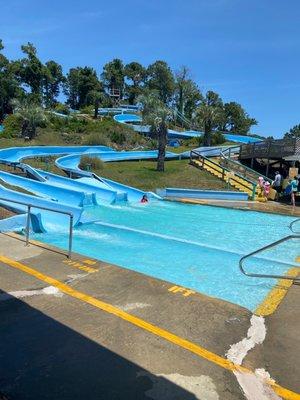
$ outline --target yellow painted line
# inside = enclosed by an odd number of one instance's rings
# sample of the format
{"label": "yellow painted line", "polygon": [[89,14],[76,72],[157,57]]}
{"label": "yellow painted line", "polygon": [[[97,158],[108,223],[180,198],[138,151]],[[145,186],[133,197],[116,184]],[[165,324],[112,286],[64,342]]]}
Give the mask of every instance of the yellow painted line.
{"label": "yellow painted line", "polygon": [[176,286],[176,285],[169,288],[168,291],[174,293],[180,293],[185,297],[187,297],[191,295],[192,294],[196,294],[196,292],[190,289],[185,289],[187,288]]}
{"label": "yellow painted line", "polygon": [[296,258],[296,262],[300,263],[300,256]]}
{"label": "yellow painted line", "polygon": [[92,267],[86,266],[78,262],[70,260],[64,260],[63,263],[64,263],[71,267],[76,268],[80,270],[82,270],[89,273],[93,273],[98,271],[97,269]]}
{"label": "yellow painted line", "polygon": [[[283,279],[279,279],[276,286],[270,291],[266,297],[262,302],[257,308],[254,313],[255,314],[261,316],[266,316],[270,315],[275,312],[287,293],[288,290],[294,282],[291,280]],[[287,276],[297,277],[300,271],[300,268],[294,267],[287,272]]]}
{"label": "yellow painted line", "polygon": [[92,260],[88,259],[86,259],[82,262],[89,265],[93,265],[97,264],[97,261]]}
{"label": "yellow painted line", "polygon": [[[198,345],[176,335],[164,329],[158,327],[140,318],[134,316],[116,307],[77,290],[57,280],[19,262],[0,255],[0,262],[26,273],[55,287],[65,294],[91,305],[101,310],[116,316],[140,328],[166,340],[192,353],[229,371],[237,371],[250,374],[254,372],[244,367],[237,365],[226,359]],[[268,383],[278,395],[287,400],[300,400],[300,395],[276,384],[271,379],[266,383]]]}

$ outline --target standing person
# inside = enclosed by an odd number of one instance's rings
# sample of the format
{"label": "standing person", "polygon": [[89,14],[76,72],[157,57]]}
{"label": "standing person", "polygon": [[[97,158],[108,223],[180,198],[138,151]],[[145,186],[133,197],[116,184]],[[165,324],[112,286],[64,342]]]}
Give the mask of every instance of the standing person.
{"label": "standing person", "polygon": [[275,179],[273,183],[273,188],[278,192],[276,193],[281,193],[282,189],[282,177],[279,171],[276,171],[275,175]]}
{"label": "standing person", "polygon": [[295,207],[295,194],[297,193],[298,189],[298,180],[296,176],[295,176],[293,180],[291,182],[291,202],[293,207]]}

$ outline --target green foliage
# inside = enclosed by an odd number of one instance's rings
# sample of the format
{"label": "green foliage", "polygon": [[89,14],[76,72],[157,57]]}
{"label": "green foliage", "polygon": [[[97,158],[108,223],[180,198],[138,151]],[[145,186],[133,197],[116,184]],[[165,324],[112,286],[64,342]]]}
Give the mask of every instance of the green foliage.
{"label": "green foliage", "polygon": [[112,142],[117,144],[119,145],[123,145],[125,143],[126,139],[126,137],[124,133],[122,132],[113,132],[110,137]]}
{"label": "green foliage", "polygon": [[125,75],[127,79],[131,84],[126,84],[126,94],[128,98],[129,104],[135,104],[137,97],[143,93],[144,85],[146,79],[147,73],[146,69],[139,63],[135,62],[131,62],[125,66],[124,71]]}
{"label": "green foliage", "polygon": [[8,137],[6,138],[13,137],[17,137],[21,135],[22,125],[22,120],[19,116],[12,114],[6,116],[3,122],[4,127],[4,131],[1,135],[1,137]]}
{"label": "green foliage", "polygon": [[81,108],[80,109],[80,113],[85,114],[91,115],[94,111],[94,107],[91,105],[87,105]]}
{"label": "green foliage", "polygon": [[299,124],[297,125],[296,125],[289,130],[289,132],[286,132],[284,136],[285,139],[289,139],[298,138],[300,137],[300,124]]}
{"label": "green foliage", "polygon": [[23,90],[21,89],[14,73],[13,67],[13,63],[8,60],[1,52],[4,47],[0,39],[0,122],[3,120],[6,114],[12,113],[12,108],[11,101],[22,93]]}
{"label": "green foliage", "polygon": [[212,139],[212,145],[214,146],[223,144],[227,141],[226,140],[224,136],[221,132],[215,132],[214,134],[213,132]]}
{"label": "green foliage", "polygon": [[60,103],[56,103],[53,108],[53,110],[57,112],[62,114],[69,115],[70,113],[69,107],[67,105]]}
{"label": "green foliage", "polygon": [[88,94],[93,90],[101,90],[101,84],[94,69],[89,67],[78,67],[76,68],[71,68],[68,73],[66,79],[64,87],[64,92],[67,97],[67,102],[71,108],[77,110],[87,105],[91,104],[88,98]]}
{"label": "green foliage", "polygon": [[168,127],[173,118],[173,113],[160,99],[155,93],[151,93],[147,96],[141,96],[138,98],[139,102],[143,104],[142,114],[144,123],[151,125],[151,131],[153,138],[157,138],[158,142],[158,147],[157,170],[161,172],[165,171],[164,170],[165,156],[166,151],[167,139]]}
{"label": "green foliage", "polygon": [[174,99],[176,108],[186,119],[191,119],[194,112],[199,103],[202,98],[201,92],[195,83],[190,77],[190,73],[187,67],[183,66],[175,75],[175,94]]}
{"label": "green foliage", "polygon": [[146,86],[152,91],[156,91],[160,100],[165,104],[168,104],[171,100],[174,93],[175,85],[174,77],[172,72],[168,64],[164,61],[157,61],[148,66],[147,72],[148,78]]}
{"label": "green foliage", "polygon": [[92,157],[87,155],[83,155],[82,157],[81,155],[80,161],[79,168],[83,170],[100,170],[104,169],[105,164],[104,163],[100,158],[96,157]]}
{"label": "green foliage", "polygon": [[120,95],[121,99],[123,97],[124,83],[124,66],[122,60],[118,59],[115,59],[110,62],[104,65],[103,70],[101,76],[103,80],[105,88],[109,90],[117,89],[120,91]]}
{"label": "green foliage", "polygon": [[[196,111],[196,116],[195,120],[199,130],[204,130],[203,143],[204,146],[210,146],[212,141],[212,134],[213,130],[217,128],[223,119],[224,117],[223,108],[223,104],[221,99],[218,94],[211,91],[208,91],[205,96],[201,101],[200,105]],[[200,146],[200,140],[199,143]]]}
{"label": "green foliage", "polygon": [[109,138],[102,133],[98,132],[95,132],[88,135],[84,138],[83,144],[85,145],[89,145],[93,146],[100,145],[108,146],[110,144],[109,142]]}
{"label": "green foliage", "polygon": [[241,134],[245,134],[249,133],[251,126],[257,125],[257,121],[253,118],[250,118],[241,105],[235,102],[224,103],[223,110],[223,120],[219,127],[220,130],[224,131],[233,132]]}
{"label": "green foliage", "polygon": [[61,65],[52,60],[45,63],[44,67],[43,86],[43,94],[45,106],[48,108],[52,107],[56,104],[56,100],[58,96],[60,91],[60,87],[64,81],[63,71]]}
{"label": "green foliage", "polygon": [[41,99],[42,92],[42,88],[44,76],[44,67],[42,63],[39,59],[37,55],[37,51],[32,43],[28,42],[26,45],[22,45],[21,49],[25,56],[23,59],[15,61],[15,67],[16,73],[24,84],[31,90],[31,93],[36,95],[38,99]]}
{"label": "green foliage", "polygon": [[22,125],[22,137],[28,137],[31,141],[36,135],[36,131],[37,127],[42,127],[46,125],[47,119],[43,108],[36,104],[28,100],[18,101],[16,100],[14,103],[14,112],[17,117],[20,118]]}
{"label": "green foliage", "polygon": [[[62,89],[67,98],[67,104],[72,108],[88,114],[93,113],[94,119],[98,120],[99,107],[110,107],[116,103],[114,98],[109,96],[111,89],[117,89],[120,93],[120,100],[125,103],[135,104],[140,96],[153,96],[160,101],[154,107],[159,114],[156,119],[153,112],[144,107],[144,116],[147,120],[151,119],[154,136],[158,137],[158,126],[166,128],[169,123],[169,115],[164,124],[161,122],[170,111],[163,107],[172,106],[181,112],[184,117],[174,123],[184,121],[182,126],[190,127],[190,120],[196,115],[195,121],[199,129],[204,130],[204,144],[211,143],[211,133],[216,130],[248,134],[251,127],[257,123],[255,119],[251,118],[241,106],[236,101],[223,104],[218,94],[210,91],[203,98],[187,67],[183,67],[174,74],[170,67],[165,61],[159,60],[146,67],[135,61],[129,63],[124,66],[123,61],[116,58],[104,65],[100,81],[95,70],[89,66],[71,68],[65,77],[61,67],[55,60],[50,60],[44,63],[39,59],[37,50],[31,42],[21,47],[23,54],[22,58],[12,61],[8,60],[2,53],[4,46],[0,39],[0,122],[8,114],[13,113],[12,100],[17,99],[22,103],[26,102],[50,109],[68,115],[68,107],[57,102]],[[77,121],[73,118],[58,121],[49,116],[50,126],[63,133],[90,134],[93,130],[87,121]],[[109,131],[107,136],[110,141],[118,145],[138,142],[135,134],[122,136],[119,131],[113,132]],[[288,131],[287,136],[295,134]],[[42,123],[37,123],[37,127]]]}

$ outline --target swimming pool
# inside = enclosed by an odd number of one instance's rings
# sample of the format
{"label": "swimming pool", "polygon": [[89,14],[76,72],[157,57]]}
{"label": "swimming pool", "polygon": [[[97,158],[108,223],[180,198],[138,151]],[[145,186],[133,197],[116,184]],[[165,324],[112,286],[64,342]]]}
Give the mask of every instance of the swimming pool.
{"label": "swimming pool", "polygon": [[[254,311],[277,282],[273,279],[250,278],[241,274],[238,267],[238,262],[242,255],[290,234],[288,226],[293,219],[289,217],[246,211],[228,209],[217,207],[190,205],[168,202],[154,201],[147,205],[135,204],[120,206],[103,205],[85,208],[84,219],[94,221],[75,228],[73,247],[76,252],[127,268],[195,290],[202,293],[235,303]],[[297,243],[288,242],[275,249],[270,250],[260,258],[252,259],[247,265],[248,271],[264,273],[286,273],[297,256]],[[47,226],[48,232],[43,234],[35,234],[33,238],[62,248],[67,248],[68,229],[60,226]]]}

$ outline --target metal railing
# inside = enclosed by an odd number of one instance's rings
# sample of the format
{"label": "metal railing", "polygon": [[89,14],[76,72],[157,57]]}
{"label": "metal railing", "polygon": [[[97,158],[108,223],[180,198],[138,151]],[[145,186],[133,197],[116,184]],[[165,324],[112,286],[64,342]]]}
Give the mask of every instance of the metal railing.
{"label": "metal railing", "polygon": [[73,219],[74,217],[72,212],[62,211],[47,207],[39,206],[28,203],[12,200],[5,198],[0,198],[0,201],[5,201],[5,204],[9,203],[13,203],[25,206],[27,207],[27,217],[26,221],[25,238],[25,245],[27,246],[29,245],[30,227],[30,213],[32,208],[37,208],[37,209],[49,211],[61,214],[68,215],[70,219],[69,230],[69,240],[67,257],[71,259],[72,253],[73,229]]}
{"label": "metal railing", "polygon": [[263,274],[254,273],[246,272],[244,266],[244,261],[247,259],[264,251],[274,247],[282,243],[292,239],[300,239],[300,235],[290,235],[288,236],[283,238],[252,252],[242,257],[239,262],[239,267],[241,272],[245,275],[249,277],[269,278],[280,279],[292,280],[295,281],[300,282],[300,277],[296,277],[285,275]]}
{"label": "metal railing", "polygon": [[259,177],[263,177],[265,181],[272,183],[272,180],[249,167],[242,164],[237,161],[232,159],[231,156],[233,149],[238,149],[241,147],[239,146],[234,146],[236,147],[227,148],[223,150],[221,150],[220,155],[220,161],[223,165],[234,168],[244,177],[250,180],[254,180],[257,181]]}
{"label": "metal railing", "polygon": [[300,235],[300,231],[294,231],[293,227],[295,223],[300,222],[300,218],[299,218],[295,220],[290,223],[289,228],[293,233]]}
{"label": "metal railing", "polygon": [[[253,200],[255,199],[256,193],[257,184],[245,177],[244,177],[238,173],[234,172],[234,173],[229,169],[209,159],[203,155],[199,152],[192,150],[190,153],[190,164],[197,166],[198,165],[193,162],[193,158],[198,158],[199,161],[202,162],[201,168],[204,168],[205,162],[206,162],[208,166],[215,170],[216,172],[220,172],[221,167],[222,180],[225,180],[226,174],[232,174],[228,179],[229,185],[231,181],[239,185],[243,186],[247,190],[252,190],[251,199]],[[212,149],[212,151],[216,149]]]}

